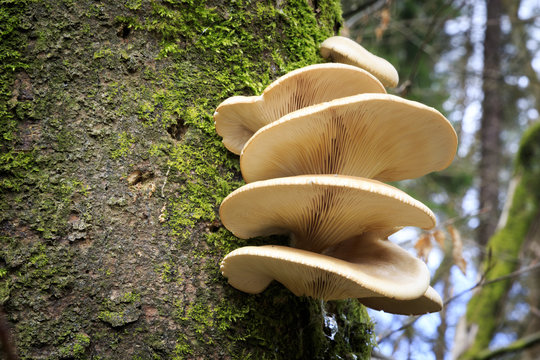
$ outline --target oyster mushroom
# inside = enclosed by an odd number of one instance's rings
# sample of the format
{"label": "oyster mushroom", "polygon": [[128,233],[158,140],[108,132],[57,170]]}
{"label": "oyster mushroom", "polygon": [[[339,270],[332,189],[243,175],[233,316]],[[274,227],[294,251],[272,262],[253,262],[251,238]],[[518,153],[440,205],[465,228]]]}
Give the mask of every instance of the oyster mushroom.
{"label": "oyster mushroom", "polygon": [[217,108],[214,115],[216,132],[223,137],[224,146],[235,154],[239,154],[247,141],[258,129],[278,119],[286,114],[304,107],[360,93],[386,93],[383,85],[372,75],[366,71],[350,65],[329,63],[312,65],[295,70],[281,77],[269,85],[260,96],[234,96],[223,101]]}
{"label": "oyster mushroom", "polygon": [[398,246],[388,241],[362,241],[362,252],[357,252],[355,258],[348,261],[330,256],[294,248],[274,245],[242,247],[229,253],[222,262],[221,271],[231,285],[239,290],[254,294],[262,292],[273,280],[280,282],[297,296],[308,296],[319,299],[332,300],[351,298],[364,298],[379,297],[404,300],[417,298],[425,293],[429,285],[429,272],[425,264]]}
{"label": "oyster mushroom", "polygon": [[[413,257],[417,262],[424,263],[388,240],[381,233],[375,232],[368,232],[358,236],[344,241],[331,248],[324,251],[324,255],[355,263],[366,258],[384,258],[389,259],[384,251],[395,247],[406,253],[398,262],[395,266],[402,266],[407,256]],[[366,306],[376,310],[381,310],[389,313],[405,315],[420,315],[428,313],[440,311],[443,305],[441,297],[432,287],[428,287],[425,292],[421,296],[411,299],[400,299],[396,297],[387,295],[383,296],[365,297],[360,298],[359,301]],[[396,277],[406,279],[410,274],[406,276],[398,272],[396,267]],[[405,271],[411,271],[413,262],[409,259],[410,263]],[[405,281],[396,287],[405,286],[411,286]],[[429,274],[427,280],[429,283]]]}
{"label": "oyster mushroom", "polygon": [[348,38],[340,36],[336,36],[326,39],[320,46],[320,53],[325,58],[335,62],[353,65],[366,70],[372,74],[382,82],[385,86],[392,87],[398,86],[399,78],[398,73],[394,66],[386,60],[371,53],[359,44]]}
{"label": "oyster mushroom", "polygon": [[441,310],[443,306],[443,302],[440,296],[435,289],[430,286],[423,295],[415,299],[403,300],[399,300],[386,297],[374,297],[358,299],[364,305],[375,310],[381,310],[390,313],[402,315],[421,315],[434,312],[437,312]]}
{"label": "oyster mushroom", "polygon": [[360,94],[304,108],[288,114],[276,121],[258,130],[245,145],[240,158],[240,163],[243,176],[246,182],[304,174],[339,174],[372,178],[382,181],[394,181],[419,177],[430,172],[444,169],[453,161],[457,148],[457,136],[450,122],[439,112],[433,108],[389,94]]}
{"label": "oyster mushroom", "polygon": [[395,187],[370,179],[338,175],[311,175],[272,179],[250,183],[229,194],[223,201],[220,208],[220,217],[223,225],[239,238],[247,238],[277,234],[291,234],[292,246],[319,253],[332,246],[352,237],[371,231],[379,231],[388,236],[402,226],[417,226],[424,229],[431,229],[435,224],[435,216],[426,206]]}

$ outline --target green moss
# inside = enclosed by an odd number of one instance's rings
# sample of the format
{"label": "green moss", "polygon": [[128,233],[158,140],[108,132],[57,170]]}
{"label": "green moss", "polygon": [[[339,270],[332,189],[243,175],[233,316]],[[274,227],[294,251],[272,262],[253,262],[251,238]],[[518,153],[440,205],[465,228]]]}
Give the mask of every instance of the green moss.
{"label": "green moss", "polygon": [[534,199],[540,199],[540,162],[537,160],[540,155],[540,123],[535,123],[531,128],[526,131],[522,138],[519,150],[517,156],[518,163],[517,167],[517,171],[521,172],[523,180],[530,191]]}
{"label": "green moss", "polygon": [[85,358],[86,349],[89,347],[91,340],[89,336],[83,333],[77,333],[74,337],[73,341],[70,343],[61,347],[59,350],[59,355],[63,358],[68,358],[81,359]]}
{"label": "green moss", "polygon": [[[486,281],[502,277],[516,270],[518,264],[514,259],[518,259],[522,246],[533,220],[538,216],[540,209],[540,124],[536,124],[524,134],[517,157],[516,175],[519,181],[514,193],[506,224],[490,240],[488,246],[491,251],[491,257],[487,260],[491,266],[486,276]],[[478,332],[472,346],[463,357],[473,359],[477,353],[488,348],[497,327],[497,318],[492,315],[502,311],[503,301],[511,283],[510,279],[493,283],[482,288],[480,292],[473,297],[467,306],[467,323],[478,325]]]}
{"label": "green moss", "polygon": [[121,302],[127,303],[131,303],[140,301],[141,299],[141,295],[135,292],[130,291],[125,293],[121,296]]}
{"label": "green moss", "polygon": [[[182,2],[168,1],[160,4],[152,3],[152,17],[144,19],[136,16],[116,20],[138,30],[157,32],[161,35],[162,55],[173,59],[172,71],[168,68],[167,77],[160,75],[158,82],[166,85],[167,91],[157,90],[153,95],[153,103],[143,102],[139,110],[140,118],[147,124],[159,123],[165,130],[176,126],[176,133],[181,135],[180,142],[171,147],[169,161],[171,180],[182,183],[179,195],[166,210],[174,234],[186,239],[197,223],[214,221],[219,203],[225,196],[240,185],[237,160],[225,150],[215,132],[212,115],[216,106],[227,97],[237,93],[252,94],[261,92],[272,79],[291,69],[321,61],[318,51],[318,43],[331,34],[331,28],[327,28],[327,23],[334,23],[340,16],[338,3],[319,11],[323,15],[318,19],[310,6],[304,1],[290,1],[281,9],[276,9],[272,3],[260,2],[248,6],[241,1],[231,2],[226,10],[199,2]],[[271,54],[267,52],[267,48],[278,49]],[[277,32],[282,38],[269,35]]]}
{"label": "green moss", "polygon": [[94,60],[108,57],[112,57],[116,56],[116,53],[111,49],[107,48],[103,48],[95,52],[94,53],[93,58],[96,59]]}
{"label": "green moss", "polygon": [[174,360],[181,360],[185,359],[187,355],[192,355],[193,351],[186,335],[182,333],[179,337],[175,346],[175,351],[174,349],[175,355],[173,359]]}
{"label": "green moss", "polygon": [[[151,102],[142,102],[138,110],[139,118],[147,126],[159,126],[168,130],[177,141],[166,146],[151,146],[152,157],[164,152],[168,155],[168,181],[178,185],[165,213],[167,223],[180,248],[188,252],[189,268],[196,274],[200,269],[210,276],[207,284],[210,288],[223,286],[218,264],[204,259],[219,257],[246,243],[219,227],[205,233],[205,244],[194,243],[193,233],[203,224],[213,224],[217,219],[217,210],[224,197],[243,184],[239,176],[238,158],[232,155],[224,148],[215,132],[212,114],[217,105],[227,97],[238,94],[253,95],[261,92],[272,80],[290,70],[321,61],[318,51],[318,44],[333,33],[333,28],[339,26],[340,10],[338,2],[326,2],[317,15],[306,1],[286,1],[281,9],[269,2],[245,3],[241,1],[229,2],[227,9],[202,2],[170,1],[152,4],[152,15],[146,18],[136,11],[133,16],[117,18],[117,22],[134,30],[157,32],[161,38],[161,57],[168,57],[172,64],[166,74],[156,73],[150,77],[168,90],[155,89]],[[234,358],[327,358],[331,352],[342,355],[353,354],[368,359],[372,340],[371,325],[363,307],[355,302],[343,302],[329,305],[336,312],[343,331],[332,341],[324,335],[324,322],[319,302],[295,297],[278,285],[259,296],[242,295],[225,285],[226,294],[217,306],[212,306],[217,300],[212,293],[198,291],[194,303],[177,303],[177,318],[185,330],[177,341],[176,358],[193,357],[208,351],[208,347],[217,347],[221,339],[231,344],[226,351]],[[299,328],[299,337],[286,340],[280,336],[289,328]],[[164,266],[161,271],[167,279],[171,278],[170,266]],[[302,309],[300,314],[292,314],[289,308]],[[289,349],[299,349],[297,354],[291,354]],[[266,240],[257,240],[250,243],[262,243]]]}
{"label": "green moss", "polygon": [[[6,281],[11,291],[16,291],[24,288],[47,292],[51,291],[60,293],[63,288],[69,287],[73,279],[70,275],[70,268],[69,263],[72,256],[70,252],[64,249],[56,248],[51,248],[42,243],[37,243],[30,247],[25,246],[14,239],[6,236],[1,236],[0,241],[2,248],[0,252],[0,258],[5,262],[8,269],[17,269],[15,276],[6,275],[2,277],[1,281]],[[19,301],[25,301],[21,299],[15,299]]]}
{"label": "green moss", "polygon": [[[49,172],[59,160],[52,155],[40,155],[36,144],[29,145],[20,138],[21,128],[42,118],[46,101],[35,97],[22,85],[27,77],[26,73],[32,70],[31,63],[21,55],[25,44],[26,37],[21,35],[20,31],[32,25],[24,23],[22,16],[25,12],[27,6],[36,1],[0,1],[0,57],[2,66],[0,73],[0,172],[0,221],[10,218],[19,207],[12,204],[29,202],[33,205],[30,211],[19,215],[34,229],[42,233],[45,238],[55,238],[65,232],[66,224],[66,216],[69,212],[69,205],[74,194],[83,188],[80,182],[68,179],[60,180]],[[65,150],[72,141],[66,131],[60,131],[55,141],[58,150]],[[15,74],[20,74],[18,89],[14,90]]]}
{"label": "green moss", "polygon": [[[295,297],[280,285],[274,284],[261,295],[248,295],[226,288],[226,295],[218,301],[208,298],[212,294],[206,293],[200,294],[194,303],[177,303],[177,318],[182,324],[184,330],[178,344],[178,358],[189,354],[195,356],[201,353],[201,348],[215,347],[217,351],[237,359],[280,359],[284,358],[297,359],[325,359],[334,357],[368,359],[373,341],[372,325],[364,307],[355,300],[347,300],[324,303],[312,299]],[[334,320],[335,327],[330,328],[324,318]],[[218,344],[229,344],[225,352]],[[288,329],[295,329],[294,333],[290,333]]]}
{"label": "green moss", "polygon": [[111,147],[114,149],[111,153],[111,159],[117,159],[124,156],[128,155],[132,149],[135,142],[135,138],[130,134],[126,132],[119,132],[116,146]]}
{"label": "green moss", "polygon": [[[140,163],[152,163],[166,178],[158,191],[168,202],[162,216],[173,240],[171,253],[153,265],[166,290],[195,284],[188,301],[173,303],[174,293],[162,300],[174,304],[177,333],[174,347],[154,337],[141,337],[149,353],[131,356],[169,358],[172,350],[177,359],[203,357],[214,351],[216,357],[244,359],[285,358],[330,358],[335,355],[368,358],[372,340],[370,321],[361,305],[353,301],[322,304],[311,299],[296,297],[276,283],[262,294],[253,296],[238,292],[227,285],[219,272],[219,259],[233,249],[246,244],[219,225],[218,207],[225,196],[242,185],[237,156],[228,153],[215,133],[212,114],[219,103],[231,95],[257,95],[274,79],[292,69],[322,61],[318,54],[318,43],[331,34],[340,21],[339,1],[319,1],[317,12],[304,0],[288,0],[277,7],[272,1],[183,1],[177,0],[151,1],[131,0],[123,2],[125,14],[116,17],[114,39],[87,40],[97,23],[102,30],[109,26],[103,4],[68,1],[58,6],[69,7],[72,17],[54,18],[32,30],[34,53],[41,55],[27,61],[14,52],[12,69],[0,99],[8,116],[2,118],[3,149],[16,149],[20,142],[17,129],[25,120],[38,121],[43,127],[43,143],[51,147],[2,152],[0,162],[4,195],[0,203],[3,211],[15,203],[21,204],[17,216],[37,234],[30,245],[15,242],[16,236],[3,239],[6,274],[0,277],[0,298],[9,298],[10,310],[31,308],[17,324],[17,339],[26,358],[32,358],[32,349],[42,350],[46,345],[50,357],[84,357],[94,342],[113,351],[120,349],[135,326],[143,328],[141,303],[155,305],[155,294],[134,292],[122,294],[116,301],[105,300],[90,308],[96,311],[91,319],[70,309],[51,317],[43,299],[64,295],[68,291],[100,299],[118,279],[101,257],[94,274],[97,290],[83,288],[89,279],[83,275],[74,280],[72,273],[73,250],[67,244],[59,245],[67,231],[67,218],[89,205],[80,199],[100,196],[99,180],[88,185],[75,179],[81,163],[97,167],[95,172],[85,169],[92,177],[115,168],[124,173]],[[10,101],[15,73],[26,67],[29,73],[47,74],[47,95],[31,102]],[[131,199],[123,194],[112,196],[97,200],[116,212],[132,211]],[[150,57],[136,39],[151,39],[157,34],[161,50],[157,58]],[[332,341],[325,332],[323,313],[334,314],[340,330]],[[12,49],[23,49],[25,37],[14,31],[6,44]],[[17,16],[9,15],[13,25],[25,9],[5,0],[7,12],[17,8]],[[37,11],[49,14],[57,4],[42,2]],[[250,240],[254,244],[285,242],[280,238]],[[99,250],[110,256],[111,249],[98,243]],[[170,316],[165,305],[159,309],[161,317]],[[6,219],[13,219],[16,213],[0,213]],[[92,61],[80,63],[74,58],[83,56]],[[206,285],[200,288],[193,278]],[[74,24],[84,11],[84,19]],[[50,104],[62,104],[52,110]],[[31,211],[23,211],[29,202]],[[91,144],[104,144],[103,148]]]}
{"label": "green moss", "polygon": [[[3,0],[0,3],[0,155],[0,172],[2,176],[0,180],[0,193],[13,190],[18,191],[25,182],[25,176],[28,171],[34,168],[34,155],[32,151],[18,151],[14,149],[17,139],[18,126],[15,114],[18,102],[16,99],[12,99],[12,88],[15,78],[15,74],[27,67],[20,50],[24,47],[24,40],[18,33],[21,22],[21,18],[29,1],[20,1],[16,2]],[[5,206],[2,201],[2,210]]]}
{"label": "green moss", "polygon": [[0,259],[5,262],[8,272],[0,281],[0,289],[7,289],[7,293],[2,294],[1,298],[2,304],[9,301],[9,310],[25,310],[18,317],[15,326],[17,343],[21,359],[34,358],[29,354],[29,350],[32,346],[41,347],[46,346],[57,347],[57,357],[65,358],[69,355],[78,359],[82,357],[88,344],[89,338],[79,331],[88,322],[79,315],[76,309],[58,309],[56,313],[52,313],[46,302],[47,299],[54,299],[60,303],[63,296],[70,292],[76,280],[72,274],[72,265],[73,255],[69,250],[54,246],[49,246],[38,242],[28,246],[13,238],[2,236],[0,240]]}
{"label": "green moss", "polygon": [[172,264],[168,262],[163,262],[165,263],[160,264],[157,270],[160,274],[163,281],[167,283],[174,281],[176,274],[174,270],[174,266]]}
{"label": "green moss", "polygon": [[111,299],[104,300],[102,304],[101,309],[98,315],[98,319],[115,328],[120,328],[127,324],[132,323],[138,320],[141,314],[140,305],[141,307],[141,295],[135,292],[128,291],[111,300]]}

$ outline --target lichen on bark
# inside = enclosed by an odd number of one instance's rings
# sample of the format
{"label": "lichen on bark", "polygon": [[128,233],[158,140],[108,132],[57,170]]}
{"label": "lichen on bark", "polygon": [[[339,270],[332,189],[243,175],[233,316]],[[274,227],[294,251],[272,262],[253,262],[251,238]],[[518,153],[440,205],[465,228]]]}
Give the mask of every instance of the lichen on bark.
{"label": "lichen on bark", "polygon": [[[248,243],[233,236],[220,225],[217,211],[222,198],[242,184],[237,158],[224,148],[213,128],[212,113],[219,102],[232,95],[254,95],[279,76],[295,68],[322,61],[316,47],[340,25],[339,1],[292,0],[275,3],[267,1],[89,1],[0,1],[2,66],[0,99],[1,131],[0,300],[11,324],[21,359],[77,359],[300,358],[369,357],[372,341],[372,327],[364,308],[354,300],[326,303],[295,297],[278,283],[260,295],[246,295],[230,288],[219,272],[219,261],[228,251]],[[332,318],[339,331],[325,327],[325,317]],[[254,239],[250,244],[265,244],[269,239]],[[272,238],[272,243],[286,242],[283,238]]]}

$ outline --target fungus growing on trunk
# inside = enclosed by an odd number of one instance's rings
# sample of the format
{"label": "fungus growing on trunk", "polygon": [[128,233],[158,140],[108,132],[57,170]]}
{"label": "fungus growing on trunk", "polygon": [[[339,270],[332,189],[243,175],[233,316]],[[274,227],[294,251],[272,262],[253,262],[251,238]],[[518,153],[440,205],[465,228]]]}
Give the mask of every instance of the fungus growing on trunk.
{"label": "fungus growing on trunk", "polygon": [[440,296],[435,289],[430,286],[423,295],[415,299],[403,300],[394,299],[387,297],[380,297],[362,298],[358,300],[364,305],[375,310],[381,310],[390,313],[402,315],[421,315],[434,312],[437,312],[441,310],[443,306],[443,302]]}
{"label": "fungus growing on trunk", "polygon": [[361,93],[386,93],[384,86],[372,75],[366,71],[350,65],[328,63],[307,66],[291,72],[281,77],[268,86],[260,96],[234,96],[222,102],[217,108],[214,115],[215,127],[218,134],[223,137],[223,142],[227,149],[239,155],[244,145],[255,132],[262,127],[293,111],[312,105]]}
{"label": "fungus growing on trunk", "polygon": [[379,79],[385,86],[392,87],[398,86],[399,78],[398,73],[394,66],[384,59],[373,54],[354,41],[348,38],[340,36],[335,36],[327,39],[320,45],[320,54],[325,58],[335,62],[353,65],[366,70]]}
{"label": "fungus growing on trunk", "polygon": [[332,37],[322,43],[320,49],[323,57],[345,64],[312,65],[289,73],[268,86],[261,96],[237,96],[227,99],[219,105],[214,115],[216,129],[226,147],[240,156],[241,173],[248,184],[227,195],[220,206],[221,223],[236,236],[243,238],[281,234],[290,234],[291,247],[270,245],[242,247],[231,252],[222,260],[221,271],[233,287],[248,293],[260,293],[275,279],[295,294],[327,300],[354,298],[372,308],[398,314],[422,314],[442,309],[442,300],[433,288],[429,287],[429,271],[423,262],[388,240],[388,236],[404,226],[414,226],[430,230],[435,224],[435,216],[426,206],[396,188],[381,182],[414,178],[448,167],[457,151],[457,135],[448,120],[438,111],[422,104],[386,94],[384,86],[396,86],[399,80],[396,69],[387,61],[372,54],[353,41],[342,37]]}
{"label": "fungus growing on trunk", "polygon": [[405,226],[415,226],[425,229],[431,229],[435,224],[435,216],[427,207],[400,190],[375,180],[338,175],[307,175],[273,179],[251,183],[239,188],[224,199],[220,208],[220,217],[224,226],[241,239],[276,234],[291,234],[292,246],[302,249],[320,252],[345,240],[369,231],[382,231],[386,236]]}
{"label": "fungus growing on trunk", "polygon": [[241,169],[245,181],[249,182],[273,178],[307,174],[338,174],[372,178],[382,181],[394,181],[419,177],[430,172],[445,169],[452,161],[457,149],[457,136],[449,121],[439,112],[433,108],[389,94],[360,94],[304,108],[288,114],[276,121],[258,130],[244,146],[240,160]]}
{"label": "fungus growing on trunk", "polygon": [[294,248],[274,245],[242,247],[228,254],[221,263],[221,271],[231,285],[239,290],[254,294],[262,292],[273,280],[280,282],[297,296],[310,296],[317,299],[330,300],[378,297],[405,300],[415,299],[423,295],[429,286],[430,274],[425,264],[398,246],[386,240],[368,240],[362,239],[358,245],[362,250],[344,260],[334,257]]}

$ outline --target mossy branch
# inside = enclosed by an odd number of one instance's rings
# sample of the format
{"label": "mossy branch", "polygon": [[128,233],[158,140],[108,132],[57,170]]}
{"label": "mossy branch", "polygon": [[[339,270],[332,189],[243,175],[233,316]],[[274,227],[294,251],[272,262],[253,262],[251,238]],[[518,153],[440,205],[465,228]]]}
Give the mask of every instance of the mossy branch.
{"label": "mossy branch", "polygon": [[[531,272],[536,271],[540,269],[540,263],[535,263],[535,264],[525,267],[521,269],[505,275],[486,281],[487,271],[481,276],[477,283],[465,290],[449,298],[444,300],[444,306],[447,306],[458,298],[478,288],[486,287],[486,286],[507,280],[518,277]],[[389,338],[389,337],[397,332],[402,331],[408,328],[414,324],[420,317],[419,316],[415,316],[398,328],[381,335],[377,340],[379,343]]]}
{"label": "mossy branch", "polygon": [[537,221],[540,211],[540,194],[539,190],[540,156],[540,123],[536,123],[524,134],[518,151],[515,177],[517,184],[509,198],[511,205],[508,211],[508,216],[503,227],[491,238],[488,244],[493,254],[493,258],[497,260],[492,263],[487,262],[488,266],[492,266],[487,277],[487,282],[493,282],[491,286],[484,286],[469,302],[467,307],[466,320],[468,325],[474,325],[478,330],[468,350],[459,358],[468,359],[473,359],[488,346],[496,331],[499,320],[492,314],[499,314],[508,291],[511,285],[510,279],[519,265],[519,255],[525,243],[531,227]]}
{"label": "mossy branch", "polygon": [[506,346],[502,347],[492,350],[487,349],[477,354],[474,358],[476,360],[487,360],[492,359],[500,355],[502,355],[525,350],[539,343],[540,343],[540,331],[532,334],[528,335],[513,342]]}

